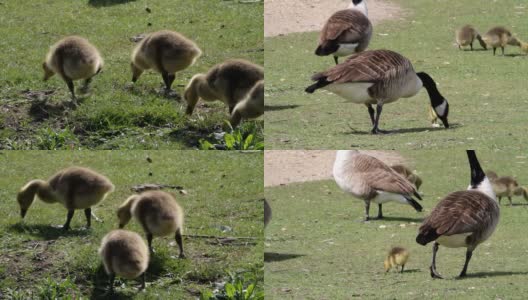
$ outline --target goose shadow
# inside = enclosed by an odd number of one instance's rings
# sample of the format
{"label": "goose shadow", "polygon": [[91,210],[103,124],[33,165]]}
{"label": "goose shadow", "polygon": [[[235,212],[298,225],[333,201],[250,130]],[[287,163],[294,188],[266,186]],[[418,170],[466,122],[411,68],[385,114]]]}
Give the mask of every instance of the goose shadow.
{"label": "goose shadow", "polygon": [[459,280],[467,279],[472,278],[493,277],[503,276],[522,275],[528,275],[528,271],[519,272],[517,271],[493,271],[491,272],[484,272],[470,273],[465,276],[467,277],[461,278],[456,278]]}
{"label": "goose shadow", "polygon": [[103,7],[117,5],[121,4],[125,4],[129,2],[133,2],[136,0],[89,0],[88,3],[90,6],[97,7]]}
{"label": "goose shadow", "polygon": [[[528,203],[513,203],[512,205],[513,207],[518,206],[528,206]],[[501,207],[510,207],[510,206],[509,202],[508,204],[503,204],[505,203],[501,204]]]}
{"label": "goose shadow", "polygon": [[70,102],[65,101],[57,104],[49,104],[46,99],[41,101],[36,101],[32,102],[29,108],[28,113],[33,119],[35,121],[43,121],[52,117],[56,117],[63,116],[65,112],[69,109],[75,108],[73,104]]}
{"label": "goose shadow", "polygon": [[483,51],[487,51],[490,49],[477,48],[472,49],[474,50],[469,49],[465,49],[462,51],[467,52],[472,52]]}
{"label": "goose shadow", "polygon": [[67,231],[65,231],[61,228],[54,227],[53,225],[47,224],[29,224],[17,223],[9,226],[9,230],[14,232],[21,233],[29,234],[33,236],[37,236],[42,238],[46,240],[55,240],[60,237],[73,236],[86,236],[90,233],[90,229],[80,228],[71,228]]}
{"label": "goose shadow", "polygon": [[[457,123],[450,124],[450,127],[447,129],[443,127],[426,127],[408,128],[396,129],[392,130],[388,130],[386,134],[378,134],[378,136],[382,136],[387,135],[389,136],[395,134],[416,133],[429,132],[442,131],[455,129],[461,127],[461,125]],[[345,132],[341,133],[344,135],[348,135],[352,134],[357,135],[372,135],[371,131],[356,130],[355,128],[349,127],[350,131]]]}
{"label": "goose shadow", "polygon": [[283,253],[269,252],[265,252],[264,255],[264,261],[267,262],[278,262],[297,258],[302,257],[307,255],[304,254],[295,254]]}
{"label": "goose shadow", "polygon": [[526,56],[526,54],[516,53],[512,53],[510,54],[505,54],[502,56],[507,57],[515,57],[522,56]]}
{"label": "goose shadow", "polygon": [[419,218],[401,217],[389,217],[385,216],[381,219],[379,220],[375,220],[373,221],[377,221],[400,222],[422,222],[424,218]]}
{"label": "goose shadow", "polygon": [[268,105],[265,105],[264,107],[264,111],[277,111],[289,109],[293,109],[299,107],[299,105],[276,105],[272,106]]}
{"label": "goose shadow", "polygon": [[402,274],[402,275],[406,273],[418,273],[423,271],[419,269],[404,269],[403,273],[400,272],[401,268],[399,265],[396,269],[398,270],[397,272],[393,270],[387,271],[389,272],[384,272],[385,274],[394,273],[398,274]]}
{"label": "goose shadow", "polygon": [[[92,285],[93,286],[90,297],[90,300],[106,299],[111,300],[111,299],[122,300],[129,299],[133,296],[128,293],[125,293],[118,288],[114,284],[114,289],[113,293],[109,293],[109,278],[104,269],[104,267],[101,263],[91,277]],[[139,287],[141,283],[137,280],[127,280],[127,285],[135,284]],[[119,280],[117,277],[115,281]]]}

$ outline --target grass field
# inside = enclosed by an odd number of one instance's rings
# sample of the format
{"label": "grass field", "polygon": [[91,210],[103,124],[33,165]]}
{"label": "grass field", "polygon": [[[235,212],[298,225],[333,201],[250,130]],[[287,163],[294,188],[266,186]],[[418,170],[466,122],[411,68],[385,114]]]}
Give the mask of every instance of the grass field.
{"label": "grass field", "polygon": [[[161,76],[153,71],[145,72],[133,87],[128,86],[131,81],[130,56],[135,44],[129,40],[136,35],[163,29],[179,31],[196,42],[204,53],[195,65],[177,74],[172,88],[182,96],[184,87],[194,74],[207,71],[211,66],[230,58],[243,58],[263,65],[263,4],[216,0],[171,0],[151,1],[101,0],[69,1],[65,0],[33,2],[9,0],[2,2],[1,28],[0,83],[0,149],[61,149],[65,148],[114,149],[181,149],[197,147],[199,138],[206,138],[214,132],[222,131],[223,120],[229,119],[227,109],[222,103],[199,104],[192,117],[185,117],[185,103],[173,97],[169,99],[159,93],[162,83]],[[81,35],[90,40],[100,51],[105,62],[103,72],[94,78],[89,94],[80,97],[80,106],[75,110],[69,105],[70,95],[66,85],[57,75],[47,82],[42,82],[43,74],[41,65],[50,46],[65,35]],[[263,120],[247,122],[246,127],[254,128],[258,139],[263,139]],[[147,6],[152,13],[146,13]]]}
{"label": "grass field", "polygon": [[[228,272],[246,272],[241,275],[249,282],[257,282],[257,291],[263,291],[263,231],[262,200],[263,156],[261,152],[241,153],[237,152],[159,151],[103,151],[89,152],[8,151],[0,153],[0,169],[3,175],[0,182],[0,299],[100,299],[108,286],[108,278],[103,270],[97,250],[103,237],[109,230],[117,228],[116,208],[131,194],[131,186],[146,183],[170,184],[182,186],[188,195],[174,192],[185,213],[184,247],[188,258],[179,260],[177,247],[169,244],[175,240],[170,237],[153,239],[153,245],[156,252],[151,259],[147,275],[147,289],[138,294],[139,281],[116,279],[115,299],[197,299],[202,291],[214,290],[213,284],[219,284],[229,279]],[[16,197],[17,191],[28,181],[35,178],[46,179],[57,170],[70,165],[89,166],[107,176],[116,186],[116,191],[96,207],[94,212],[103,222],[92,221],[92,230],[84,230],[85,218],[82,211],[77,211],[72,220],[72,230],[66,233],[51,226],[65,223],[66,211],[60,204],[48,205],[37,199],[28,211],[25,220],[21,222]],[[201,235],[243,237],[254,237],[250,240],[236,240],[232,243],[218,244],[216,239],[192,238],[185,235]],[[139,224],[133,220],[125,228],[144,235]],[[153,160],[150,165],[146,160],[147,155]]]}
{"label": "grass field", "polygon": [[[477,248],[469,265],[467,278],[462,280],[454,279],[461,271],[465,257],[465,249],[451,249],[440,247],[437,258],[437,269],[447,279],[434,281],[429,274],[432,246],[423,247],[415,242],[419,224],[441,198],[453,191],[465,189],[469,183],[469,169],[465,151],[423,150],[401,152],[411,162],[424,182],[422,187],[424,212],[418,214],[412,207],[391,203],[384,205],[384,220],[363,223],[364,209],[363,202],[343,193],[332,180],[295,184],[265,189],[266,197],[273,209],[273,218],[266,230],[265,263],[265,287],[266,299],[524,299],[527,291],[528,265],[525,258],[528,251],[528,237],[524,234],[528,215],[528,203],[520,197],[514,198],[514,207],[509,207],[503,202],[500,222],[493,236]],[[524,172],[528,157],[525,153],[497,151],[476,151],[484,169],[492,169],[503,175],[514,175],[521,184],[528,184],[528,174]],[[397,273],[394,269],[385,275],[383,261],[390,247],[398,245],[410,249],[410,257],[404,274]],[[371,211],[371,216],[376,216],[378,210],[376,205]]]}
{"label": "grass field", "polygon": [[[375,136],[369,134],[372,126],[365,106],[345,102],[342,98],[324,91],[317,91],[312,95],[304,93],[304,88],[311,84],[310,78],[312,74],[326,69],[334,65],[332,57],[317,57],[313,53],[317,45],[318,33],[301,33],[265,39],[266,89],[265,137],[268,149],[341,149],[350,147],[368,149],[420,149],[472,147],[483,147],[495,149],[518,149],[526,143],[525,135],[528,98],[523,87],[528,61],[527,56],[520,56],[520,48],[508,47],[505,56],[492,57],[492,51],[459,51],[455,45],[454,33],[456,29],[468,23],[473,25],[483,34],[493,26],[503,25],[509,28],[522,39],[528,39],[528,12],[524,2],[516,0],[492,1],[441,1],[431,0],[403,1],[395,0],[404,10],[403,18],[376,24],[369,49],[389,49],[399,52],[411,60],[416,70],[428,72],[438,84],[440,90],[450,103],[450,121],[452,128],[448,130],[432,130],[427,112],[429,99],[425,90],[412,98],[405,98],[385,106],[380,121],[380,128],[391,131],[389,135]],[[476,42],[475,49],[481,48]]]}

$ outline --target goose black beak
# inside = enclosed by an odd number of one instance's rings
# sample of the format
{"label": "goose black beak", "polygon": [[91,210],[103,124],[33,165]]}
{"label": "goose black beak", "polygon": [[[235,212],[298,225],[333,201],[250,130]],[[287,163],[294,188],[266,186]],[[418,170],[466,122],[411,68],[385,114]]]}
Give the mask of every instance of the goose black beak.
{"label": "goose black beak", "polygon": [[445,117],[439,117],[446,129],[450,128],[449,127],[449,125],[448,121],[447,116]]}
{"label": "goose black beak", "polygon": [[24,218],[27,212],[27,209],[21,209],[20,213],[22,220]]}

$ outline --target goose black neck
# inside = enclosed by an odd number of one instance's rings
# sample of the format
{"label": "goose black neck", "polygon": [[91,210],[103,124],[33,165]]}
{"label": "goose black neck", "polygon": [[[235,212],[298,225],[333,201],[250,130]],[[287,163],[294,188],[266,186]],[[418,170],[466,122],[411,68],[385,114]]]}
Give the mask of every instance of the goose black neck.
{"label": "goose black neck", "polygon": [[423,72],[420,72],[416,74],[420,79],[421,80],[424,87],[427,91],[431,102],[432,107],[436,107],[442,104],[445,100],[445,99],[440,93],[437,88],[436,84],[434,81],[427,73]]}
{"label": "goose black neck", "polygon": [[480,165],[480,164],[476,156],[475,150],[467,150],[467,154],[470,166],[471,172],[471,186],[475,188],[483,182],[486,176]]}
{"label": "goose black neck", "polygon": [[357,5],[361,3],[362,2],[364,1],[362,0],[352,0],[352,3],[355,5]]}

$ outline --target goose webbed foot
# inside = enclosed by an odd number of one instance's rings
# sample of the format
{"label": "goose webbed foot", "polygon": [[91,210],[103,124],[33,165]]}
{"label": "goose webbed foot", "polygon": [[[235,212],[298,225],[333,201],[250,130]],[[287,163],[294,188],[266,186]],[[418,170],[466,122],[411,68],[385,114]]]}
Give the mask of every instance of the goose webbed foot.
{"label": "goose webbed foot", "polygon": [[432,278],[437,279],[443,279],[443,278],[436,270],[432,265],[430,268],[430,273]]}
{"label": "goose webbed foot", "polygon": [[390,132],[386,130],[382,130],[378,128],[373,128],[371,131],[372,134],[389,134]]}

